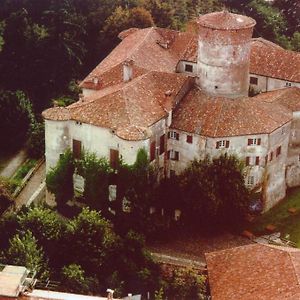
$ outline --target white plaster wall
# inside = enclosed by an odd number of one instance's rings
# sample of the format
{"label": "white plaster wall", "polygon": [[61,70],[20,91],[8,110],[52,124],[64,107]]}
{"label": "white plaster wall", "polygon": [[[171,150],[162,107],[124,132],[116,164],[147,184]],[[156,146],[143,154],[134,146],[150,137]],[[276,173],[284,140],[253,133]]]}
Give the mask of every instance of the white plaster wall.
{"label": "white plaster wall", "polygon": [[69,125],[69,121],[57,121],[45,120],[45,145],[46,167],[46,172],[48,172],[50,168],[55,166],[59,158],[59,155],[65,151],[69,146],[70,136]]}
{"label": "white plaster wall", "polygon": [[82,88],[82,93],[84,97],[87,96],[88,96],[94,93],[95,91],[96,93],[96,90],[84,88]]}
{"label": "white plaster wall", "polygon": [[149,149],[149,140],[135,141],[127,141],[117,137],[110,129],[98,127],[88,124],[78,124],[74,121],[50,121],[46,120],[45,122],[46,164],[47,172],[50,168],[55,166],[59,158],[59,155],[65,151],[68,147],[72,149],[72,140],[75,139],[81,141],[84,150],[95,153],[100,157],[106,157],[109,161],[110,157],[110,149],[118,150],[120,155],[126,163],[131,164],[135,163],[137,151],[141,148]]}
{"label": "white plaster wall", "polygon": [[[288,150],[288,145],[291,126],[290,122],[275,130],[272,134],[263,134],[242,136],[215,138],[203,137],[199,135],[193,134],[193,144],[186,143],[186,137],[189,133],[176,130],[179,134],[179,140],[173,139],[168,139],[168,150],[172,149],[179,152],[179,161],[168,160],[168,171],[175,170],[177,174],[183,171],[194,158],[202,158],[207,155],[214,159],[222,154],[234,155],[244,162],[246,161],[246,157],[250,157],[250,166],[245,166],[244,173],[245,176],[254,176],[254,184],[251,188],[262,189],[266,210],[273,206],[285,196],[286,190],[285,174]],[[229,140],[229,148],[222,148],[216,149],[216,141]],[[248,145],[248,138],[261,138],[261,145]],[[276,149],[281,145],[281,154],[276,158]],[[260,158],[259,165],[255,165],[255,160],[257,156]],[[270,151],[273,151],[273,160],[269,161]],[[267,166],[265,163],[265,157],[268,155]]]}
{"label": "white plaster wall", "polygon": [[[268,77],[263,76],[254,74],[250,74],[251,78],[252,77],[258,78],[258,84],[256,85],[251,85],[252,87],[258,91],[264,92],[269,91],[285,88],[287,87],[286,83],[290,81],[288,81],[279,79]],[[300,83],[292,82],[290,82],[292,87],[299,87],[300,89]]]}

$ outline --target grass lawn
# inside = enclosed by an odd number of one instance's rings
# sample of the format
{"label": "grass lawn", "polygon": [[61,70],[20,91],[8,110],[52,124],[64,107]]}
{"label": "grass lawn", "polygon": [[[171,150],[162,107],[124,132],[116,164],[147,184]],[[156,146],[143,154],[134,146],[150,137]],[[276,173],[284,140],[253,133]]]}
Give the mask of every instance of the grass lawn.
{"label": "grass lawn", "polygon": [[[300,249],[300,187],[299,187],[288,190],[286,198],[268,212],[256,218],[251,226],[251,230],[257,235],[264,234],[268,232],[265,228],[267,225],[272,224],[276,226],[275,231],[279,231],[284,236],[289,234],[289,239],[297,244]],[[287,210],[290,208],[295,208],[297,213],[292,214]]]}

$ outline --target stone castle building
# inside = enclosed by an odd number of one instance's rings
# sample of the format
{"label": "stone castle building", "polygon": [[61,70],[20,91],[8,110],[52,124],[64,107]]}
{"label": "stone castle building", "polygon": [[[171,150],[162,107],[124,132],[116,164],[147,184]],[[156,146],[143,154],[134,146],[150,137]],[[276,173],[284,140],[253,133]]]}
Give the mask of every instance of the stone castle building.
{"label": "stone castle building", "polygon": [[[79,101],[67,107],[54,107],[43,112],[46,129],[46,156],[47,170],[55,165],[61,155],[69,146],[77,157],[83,148],[100,156],[108,157],[113,167],[120,156],[128,164],[134,163],[138,149],[145,148],[148,152],[150,159],[158,168],[162,177],[180,173],[194,158],[217,157],[223,153],[234,154],[245,163],[245,182],[248,187],[262,192],[265,209],[269,209],[285,196],[287,187],[300,186],[300,53],[288,51],[271,42],[261,38],[253,39],[252,32],[256,21],[248,17],[227,12],[216,12],[202,16],[184,32],[180,32],[162,28],[130,29],[120,33],[121,43],[82,81],[81,86],[83,94]],[[249,88],[258,95],[248,98]]]}

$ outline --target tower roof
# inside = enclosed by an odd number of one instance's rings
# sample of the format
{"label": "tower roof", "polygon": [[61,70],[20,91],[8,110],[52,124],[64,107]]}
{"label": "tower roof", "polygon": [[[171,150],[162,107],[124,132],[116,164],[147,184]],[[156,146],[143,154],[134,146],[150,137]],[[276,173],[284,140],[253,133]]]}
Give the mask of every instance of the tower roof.
{"label": "tower roof", "polygon": [[198,23],[200,26],[214,29],[223,30],[233,30],[250,28],[254,26],[255,26],[256,22],[255,20],[249,17],[243,15],[235,14],[231,13],[227,11],[221,11],[203,15],[198,19]]}

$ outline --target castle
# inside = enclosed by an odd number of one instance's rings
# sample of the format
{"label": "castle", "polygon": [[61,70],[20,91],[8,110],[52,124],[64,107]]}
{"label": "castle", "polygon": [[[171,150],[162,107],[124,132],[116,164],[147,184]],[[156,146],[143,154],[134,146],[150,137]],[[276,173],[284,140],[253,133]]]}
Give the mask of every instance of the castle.
{"label": "castle", "polygon": [[[194,158],[217,157],[224,153],[233,154],[244,162],[245,183],[249,188],[262,193],[265,211],[285,197],[287,187],[300,186],[300,53],[285,50],[273,43],[262,38],[252,39],[252,33],[256,22],[252,18],[223,11],[204,15],[189,26],[185,33],[162,28],[130,29],[120,33],[121,43],[81,82],[82,94],[79,101],[67,107],[53,107],[43,112],[46,134],[46,170],[56,165],[60,155],[69,146],[77,158],[83,148],[100,156],[107,157],[114,168],[120,156],[126,163],[132,164],[135,160],[137,152],[141,147],[146,149],[152,162],[158,169],[161,177],[180,173]],[[249,87],[256,96],[248,97]]]}

